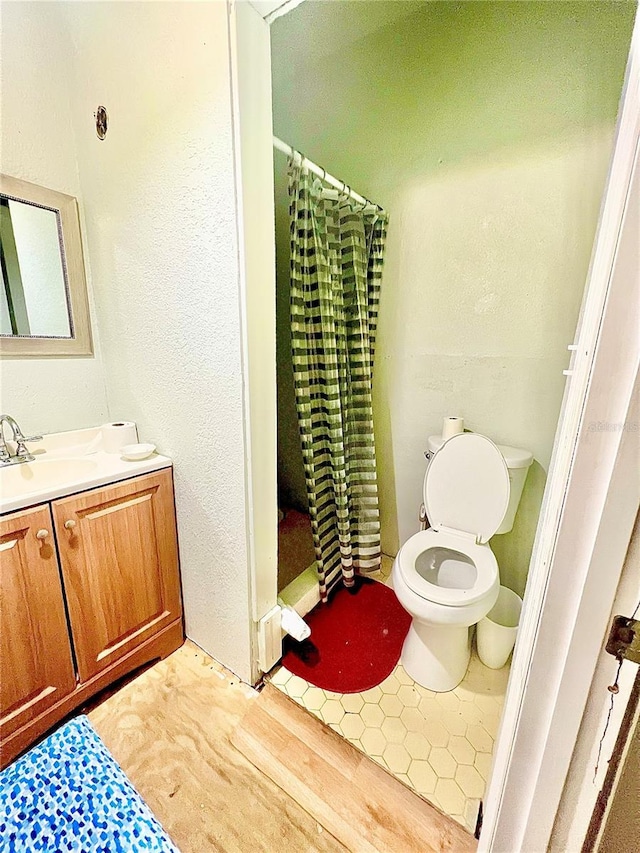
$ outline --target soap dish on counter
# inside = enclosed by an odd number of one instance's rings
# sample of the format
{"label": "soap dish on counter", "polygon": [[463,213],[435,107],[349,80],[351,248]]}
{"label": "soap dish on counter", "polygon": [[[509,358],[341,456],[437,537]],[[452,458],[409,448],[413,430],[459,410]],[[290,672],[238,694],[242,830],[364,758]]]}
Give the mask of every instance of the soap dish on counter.
{"label": "soap dish on counter", "polygon": [[120,451],[123,458],[130,461],[139,461],[149,457],[156,451],[156,445],[152,443],[137,443],[133,444],[124,445]]}

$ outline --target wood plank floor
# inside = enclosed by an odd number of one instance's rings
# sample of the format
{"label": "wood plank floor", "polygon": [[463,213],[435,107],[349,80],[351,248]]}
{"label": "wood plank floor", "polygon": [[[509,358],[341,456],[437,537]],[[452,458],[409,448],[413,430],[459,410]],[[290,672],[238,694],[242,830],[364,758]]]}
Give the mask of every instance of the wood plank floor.
{"label": "wood plank floor", "polygon": [[309,714],[271,685],[267,685],[232,735],[232,742],[259,768],[312,814],[349,849],[370,853],[381,851],[400,853],[407,851],[449,851],[453,853],[475,850],[475,841],[460,825],[423,800],[322,722]]}
{"label": "wood plank floor", "polygon": [[183,853],[214,851],[277,851],[281,853],[312,851],[443,851],[467,852],[475,849],[475,841],[454,822],[420,799],[324,726],[268,685],[260,694],[247,687],[189,641],[174,654],[145,671],[88,713],[92,724]]}

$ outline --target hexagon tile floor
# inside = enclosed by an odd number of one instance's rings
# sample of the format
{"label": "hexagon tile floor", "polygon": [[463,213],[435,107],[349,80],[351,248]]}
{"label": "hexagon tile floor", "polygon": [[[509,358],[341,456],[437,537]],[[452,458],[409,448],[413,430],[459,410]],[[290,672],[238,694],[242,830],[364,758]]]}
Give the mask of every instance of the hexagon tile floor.
{"label": "hexagon tile floor", "polygon": [[399,663],[392,674],[378,686],[362,693],[340,694],[318,688],[281,667],[270,678],[272,684],[327,724],[365,754],[390,771],[400,780],[472,832],[475,828],[480,800],[484,795],[510,667],[495,671],[484,666],[474,652],[465,678],[456,689],[448,693],[435,693],[415,684]]}

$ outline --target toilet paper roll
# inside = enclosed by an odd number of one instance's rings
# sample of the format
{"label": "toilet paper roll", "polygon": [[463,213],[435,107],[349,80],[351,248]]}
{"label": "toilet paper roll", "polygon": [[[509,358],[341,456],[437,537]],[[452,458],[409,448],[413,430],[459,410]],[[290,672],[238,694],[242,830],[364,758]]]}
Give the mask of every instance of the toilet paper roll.
{"label": "toilet paper roll", "polygon": [[464,419],[460,417],[445,417],[443,422],[442,437],[444,441],[445,441],[455,435],[462,433],[464,430]]}
{"label": "toilet paper roll", "polygon": [[137,443],[138,439],[136,425],[134,422],[122,421],[102,425],[101,429],[103,450],[108,453],[119,453],[121,449],[124,445]]}

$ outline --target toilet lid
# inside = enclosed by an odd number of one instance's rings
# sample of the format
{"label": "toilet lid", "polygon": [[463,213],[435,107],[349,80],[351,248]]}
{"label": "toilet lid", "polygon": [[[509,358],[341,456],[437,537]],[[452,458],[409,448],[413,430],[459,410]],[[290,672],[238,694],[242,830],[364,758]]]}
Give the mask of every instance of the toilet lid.
{"label": "toilet lid", "polygon": [[507,509],[510,490],[508,469],[503,456],[494,443],[486,437],[475,433],[464,433],[451,437],[434,455],[425,474],[423,497],[431,527],[436,530],[443,528],[474,534],[478,542],[486,543],[499,528]]}

